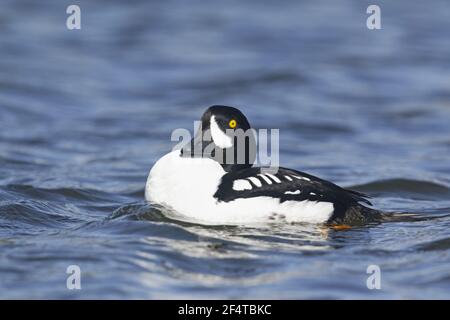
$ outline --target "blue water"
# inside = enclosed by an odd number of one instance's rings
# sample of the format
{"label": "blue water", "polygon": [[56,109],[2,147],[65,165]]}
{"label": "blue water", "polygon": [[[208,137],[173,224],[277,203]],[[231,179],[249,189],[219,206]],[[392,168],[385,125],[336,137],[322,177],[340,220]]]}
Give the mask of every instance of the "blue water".
{"label": "blue water", "polygon": [[[0,15],[0,298],[340,298],[419,298],[450,299],[450,3],[446,0],[428,2],[376,1],[381,8],[382,30],[367,30],[366,25],[368,1],[164,1],[76,1],[81,8],[82,30],[66,30],[66,8],[71,1],[27,1],[2,0]],[[169,219],[162,210],[144,203],[144,187],[149,168],[174,145],[169,136],[174,128],[191,128],[207,106],[214,104],[229,104],[240,108],[256,128],[280,128],[280,163],[370,194],[376,208],[388,211],[405,211],[415,214],[396,221],[339,231],[316,225],[219,226],[211,227]],[[67,266],[78,265],[81,270],[81,290],[67,290]],[[381,267],[381,289],[369,290],[366,285],[368,265]]]}

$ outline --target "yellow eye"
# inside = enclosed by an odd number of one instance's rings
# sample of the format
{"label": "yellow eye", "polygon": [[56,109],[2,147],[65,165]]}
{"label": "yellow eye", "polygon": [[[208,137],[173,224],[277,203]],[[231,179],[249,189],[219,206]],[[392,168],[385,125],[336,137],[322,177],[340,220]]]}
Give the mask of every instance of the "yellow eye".
{"label": "yellow eye", "polygon": [[229,127],[234,129],[235,128],[237,124],[236,120],[232,119],[231,121],[230,119],[229,126]]}

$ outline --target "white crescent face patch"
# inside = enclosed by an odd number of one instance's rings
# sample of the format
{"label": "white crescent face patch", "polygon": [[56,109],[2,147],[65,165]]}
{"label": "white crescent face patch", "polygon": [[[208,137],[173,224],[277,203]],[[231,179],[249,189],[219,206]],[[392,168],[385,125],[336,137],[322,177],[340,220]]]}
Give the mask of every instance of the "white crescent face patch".
{"label": "white crescent face patch", "polygon": [[228,136],[221,130],[216,121],[214,115],[212,115],[210,119],[210,124],[211,136],[215,144],[222,149],[231,147],[232,145],[232,138]]}

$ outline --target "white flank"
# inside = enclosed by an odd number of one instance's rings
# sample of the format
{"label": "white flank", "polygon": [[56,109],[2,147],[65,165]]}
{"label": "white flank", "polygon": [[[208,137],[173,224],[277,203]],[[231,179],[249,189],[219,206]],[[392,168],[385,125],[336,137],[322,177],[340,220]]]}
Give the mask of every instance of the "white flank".
{"label": "white flank", "polygon": [[241,179],[237,180],[236,179],[233,183],[233,190],[237,191],[250,190],[252,189],[251,183],[249,181]]}
{"label": "white flank", "polygon": [[294,195],[299,194],[302,192],[299,190],[295,190],[297,191],[286,191],[285,194],[291,194]]}
{"label": "white flank", "polygon": [[211,136],[215,144],[222,149],[231,147],[232,145],[232,138],[228,136],[221,130],[216,121],[214,115],[212,115],[210,119],[210,124]]}

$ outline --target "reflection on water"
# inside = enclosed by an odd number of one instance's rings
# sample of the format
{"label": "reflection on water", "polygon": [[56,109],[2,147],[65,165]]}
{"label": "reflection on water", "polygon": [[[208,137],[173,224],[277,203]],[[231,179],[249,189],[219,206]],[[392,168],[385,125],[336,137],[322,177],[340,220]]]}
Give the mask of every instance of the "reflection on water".
{"label": "reflection on water", "polygon": [[[450,74],[449,3],[445,0],[423,3],[381,1],[382,31],[368,31],[365,25],[367,3],[348,0],[338,2],[263,1],[189,1],[78,1],[82,11],[82,30],[69,31],[65,28],[66,4],[55,1],[4,1],[0,15],[0,284],[1,298],[449,298],[450,276],[449,244],[450,188]],[[396,212],[387,222],[340,230],[318,225],[278,224],[246,226],[206,226],[178,219],[172,212],[144,203],[144,186],[150,166],[173,146],[169,137],[174,128],[190,129],[206,107],[213,104],[228,104],[241,108],[255,128],[280,128],[280,164],[295,168],[370,194],[377,209]],[[82,291],[66,290],[66,267],[72,264],[81,266]],[[367,290],[367,266],[373,264],[381,266],[382,290]]]}

